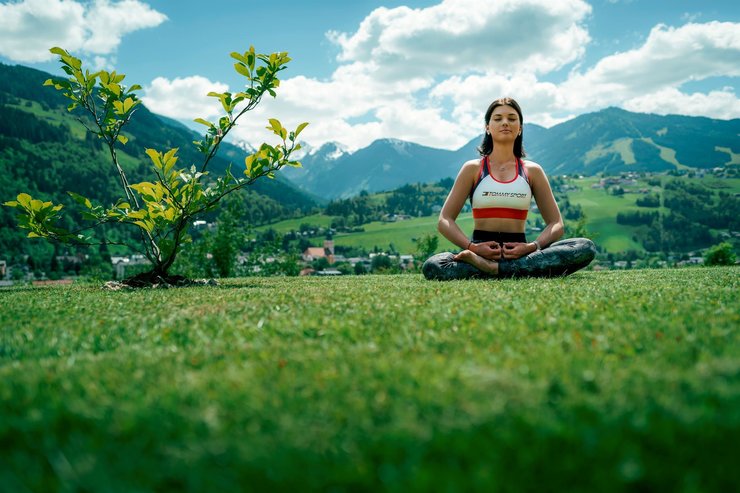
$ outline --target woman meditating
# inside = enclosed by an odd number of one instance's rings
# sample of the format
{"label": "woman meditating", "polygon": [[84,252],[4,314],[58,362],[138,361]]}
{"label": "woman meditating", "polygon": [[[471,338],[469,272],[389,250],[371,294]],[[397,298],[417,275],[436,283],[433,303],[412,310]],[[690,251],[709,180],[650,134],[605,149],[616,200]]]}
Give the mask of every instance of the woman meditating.
{"label": "woman meditating", "polygon": [[[511,98],[500,98],[491,104],[485,114],[485,134],[479,150],[483,159],[467,161],[462,167],[440,213],[438,229],[442,235],[462,249],[457,255],[447,252],[434,255],[425,262],[422,269],[426,279],[441,280],[493,277],[547,277],[568,275],[588,265],[594,258],[596,251],[593,241],[583,238],[573,238],[559,241],[564,231],[562,218],[545,173],[539,164],[523,160],[523,117],[519,104]],[[546,226],[534,241],[528,243],[525,236],[525,224],[533,196]],[[470,240],[455,222],[467,199],[471,201],[475,229]]]}

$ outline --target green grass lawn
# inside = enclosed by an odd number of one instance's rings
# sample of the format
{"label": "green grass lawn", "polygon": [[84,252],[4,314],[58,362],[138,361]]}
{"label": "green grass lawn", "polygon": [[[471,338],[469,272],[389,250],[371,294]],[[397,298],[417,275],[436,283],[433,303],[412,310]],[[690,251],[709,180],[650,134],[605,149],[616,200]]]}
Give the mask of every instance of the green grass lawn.
{"label": "green grass lawn", "polygon": [[94,286],[0,288],[0,490],[5,491],[526,491],[733,491],[739,483],[740,429],[740,271],[736,268],[583,272],[564,279],[428,282],[416,275],[321,278],[257,278],[226,280],[218,287],[108,292]]}

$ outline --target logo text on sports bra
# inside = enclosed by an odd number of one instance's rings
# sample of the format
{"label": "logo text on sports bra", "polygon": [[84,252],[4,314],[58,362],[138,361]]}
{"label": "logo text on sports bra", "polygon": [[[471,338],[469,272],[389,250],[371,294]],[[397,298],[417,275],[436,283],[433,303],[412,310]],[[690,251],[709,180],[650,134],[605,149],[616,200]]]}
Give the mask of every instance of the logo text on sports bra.
{"label": "logo text on sports bra", "polygon": [[505,192],[487,191],[483,191],[482,194],[483,197],[504,197],[525,198],[529,195],[525,193],[515,192]]}

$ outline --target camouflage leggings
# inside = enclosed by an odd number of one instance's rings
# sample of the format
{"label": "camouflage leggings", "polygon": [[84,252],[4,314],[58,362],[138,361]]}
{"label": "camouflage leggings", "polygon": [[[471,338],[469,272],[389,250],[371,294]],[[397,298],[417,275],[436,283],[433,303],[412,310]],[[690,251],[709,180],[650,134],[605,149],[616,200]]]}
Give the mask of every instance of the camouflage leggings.
{"label": "camouflage leggings", "polygon": [[565,276],[585,267],[594,259],[596,252],[595,244],[590,240],[585,238],[572,238],[564,240],[557,241],[546,248],[515,260],[498,260],[499,270],[498,275],[489,274],[467,263],[453,260],[454,253],[446,252],[437,254],[427,259],[423,265],[422,270],[425,277],[430,280],[451,280],[481,278],[540,277],[548,277]]}

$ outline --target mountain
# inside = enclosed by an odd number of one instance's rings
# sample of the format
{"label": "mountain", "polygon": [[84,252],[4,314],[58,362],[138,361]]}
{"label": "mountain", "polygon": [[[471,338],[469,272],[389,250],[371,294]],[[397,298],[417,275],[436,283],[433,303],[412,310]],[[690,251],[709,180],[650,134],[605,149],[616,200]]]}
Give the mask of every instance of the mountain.
{"label": "mountain", "polygon": [[[608,108],[597,112],[583,115],[549,128],[525,122],[524,145],[528,158],[541,164],[549,175],[577,174],[589,176],[600,173],[615,174],[625,171],[662,171],[679,168],[709,168],[740,162],[740,119],[724,120],[674,115],[664,116],[628,112],[617,108]],[[353,153],[343,152],[336,144],[328,143],[302,159],[304,169],[287,171],[286,176],[304,190],[329,198],[346,198],[362,191],[375,192],[393,189],[408,183],[423,182],[428,183],[455,176],[465,161],[479,158],[476,148],[481,142],[482,134],[455,151],[432,148],[393,139],[381,139]]]}
{"label": "mountain", "polygon": [[431,148],[412,143],[394,139],[382,139],[374,142],[369,146],[352,153],[343,152],[341,148],[332,143],[326,144],[313,153],[302,158],[303,168],[287,170],[286,176],[303,189],[327,198],[348,197],[365,190],[372,192],[394,188],[405,183],[420,182],[433,182],[450,173],[451,163],[455,162],[455,152]]}
{"label": "mountain", "polygon": [[[122,194],[116,176],[112,171],[109,157],[101,142],[86,130],[75,116],[66,110],[68,100],[56,91],[42,84],[51,74],[21,66],[0,65],[0,203],[13,199],[21,192],[70,205],[66,191],[78,192],[104,204],[110,203]],[[144,152],[148,147],[164,151],[178,147],[179,166],[188,167],[202,162],[202,156],[191,142],[203,137],[178,122],[152,113],[142,104],[124,131],[130,141],[119,150],[119,159],[131,183],[151,179],[151,162]],[[239,195],[243,203],[244,217],[251,223],[258,224],[300,215],[315,207],[316,201],[279,174],[275,180],[262,179]],[[26,247],[18,248],[24,236],[15,226],[14,211],[0,206],[0,253],[27,251]],[[211,175],[219,176],[232,163],[234,175],[239,176],[248,150],[225,142],[209,167]]]}
{"label": "mountain", "polygon": [[546,130],[542,135],[528,136],[525,145],[530,157],[541,164],[550,174],[574,174],[593,175],[601,172],[611,174],[627,171],[662,171],[679,168],[711,168],[735,162],[740,151],[740,119],[724,120],[674,115],[663,116],[651,114],[632,113],[618,108],[608,108],[598,112],[582,115]]}

